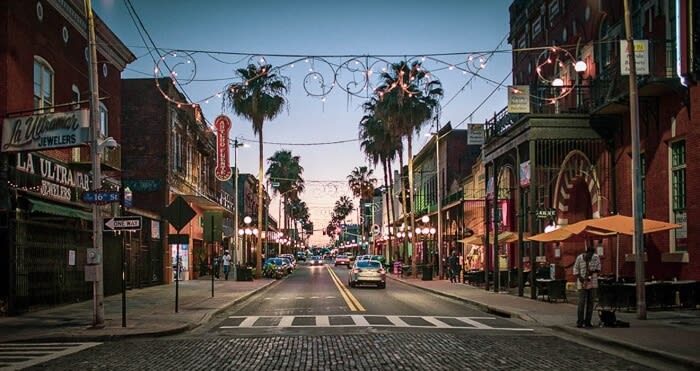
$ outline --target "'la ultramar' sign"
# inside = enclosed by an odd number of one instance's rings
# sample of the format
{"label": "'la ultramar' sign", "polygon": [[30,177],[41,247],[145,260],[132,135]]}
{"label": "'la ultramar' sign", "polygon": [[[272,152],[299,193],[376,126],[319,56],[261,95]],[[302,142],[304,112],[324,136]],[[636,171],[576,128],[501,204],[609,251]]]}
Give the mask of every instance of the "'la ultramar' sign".
{"label": "'la ultramar' sign", "polygon": [[87,140],[89,121],[89,109],[83,109],[68,112],[41,114],[4,119],[2,130],[2,144],[0,148],[2,152],[17,152],[72,147],[84,144]]}

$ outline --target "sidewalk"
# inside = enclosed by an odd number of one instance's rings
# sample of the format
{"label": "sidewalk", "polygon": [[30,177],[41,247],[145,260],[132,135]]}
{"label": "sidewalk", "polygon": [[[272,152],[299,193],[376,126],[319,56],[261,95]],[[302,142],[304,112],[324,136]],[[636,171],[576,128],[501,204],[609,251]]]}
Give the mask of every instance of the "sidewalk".
{"label": "sidewalk", "polygon": [[126,327],[122,327],[122,294],[105,297],[104,303],[105,313],[105,327],[100,329],[91,328],[93,317],[93,300],[28,313],[13,317],[0,317],[0,342],[22,341],[103,341],[119,337],[157,336],[183,332],[207,322],[211,317],[260,290],[276,282],[272,279],[262,279],[251,281],[214,280],[214,297],[211,296],[211,280],[204,278],[198,280],[180,281],[178,287],[178,313],[175,312],[175,283],[138,289],[126,290]]}
{"label": "sidewalk", "polygon": [[[493,314],[534,322],[541,326],[578,337],[585,337],[604,344],[616,345],[637,352],[643,352],[692,369],[700,369],[700,310],[647,311],[647,320],[637,320],[636,313],[616,312],[617,319],[631,323],[629,328],[599,328],[585,329],[576,327],[576,307],[574,297],[566,296],[575,303],[557,302],[557,303],[531,299],[528,294],[522,297],[507,293],[497,293],[481,288],[459,283],[451,283],[447,280],[436,280],[425,281],[415,278],[403,278],[391,275],[392,279],[412,285],[437,294],[469,303]],[[594,324],[598,323],[598,315],[594,312]]]}
{"label": "sidewalk", "polygon": [[[121,304],[121,294],[105,297],[105,327],[101,329],[91,329],[93,312],[92,301],[88,301],[29,313],[15,317],[0,317],[0,342],[23,341],[104,341],[116,338],[167,335],[186,331],[205,323],[213,316],[240,301],[278,281],[266,279],[245,282],[229,280],[215,280],[214,297],[211,297],[211,281],[206,279],[179,282],[178,310],[175,314],[175,283],[127,291],[127,306],[126,327],[122,327]],[[576,306],[570,303],[551,303],[506,293],[493,293],[477,287],[440,280],[423,281],[415,278],[402,278],[391,275],[390,278],[441,295],[469,303],[491,313],[519,319],[577,337],[586,337],[599,343],[615,345],[637,352],[652,353],[658,358],[693,369],[700,369],[700,310],[672,311],[648,311],[647,320],[637,320],[635,313],[617,313],[617,318],[631,323],[629,328],[604,328],[582,329],[576,328]],[[598,315],[594,313],[595,323]]]}

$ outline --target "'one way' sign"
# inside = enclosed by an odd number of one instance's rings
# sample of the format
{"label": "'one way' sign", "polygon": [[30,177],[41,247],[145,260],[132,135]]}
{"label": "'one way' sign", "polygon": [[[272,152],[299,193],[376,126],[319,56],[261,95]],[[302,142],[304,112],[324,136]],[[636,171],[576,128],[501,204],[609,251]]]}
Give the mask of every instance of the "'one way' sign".
{"label": "'one way' sign", "polygon": [[142,216],[126,216],[124,217],[116,217],[105,219],[104,224],[104,229],[107,230],[117,231],[118,230],[141,230],[141,224]]}

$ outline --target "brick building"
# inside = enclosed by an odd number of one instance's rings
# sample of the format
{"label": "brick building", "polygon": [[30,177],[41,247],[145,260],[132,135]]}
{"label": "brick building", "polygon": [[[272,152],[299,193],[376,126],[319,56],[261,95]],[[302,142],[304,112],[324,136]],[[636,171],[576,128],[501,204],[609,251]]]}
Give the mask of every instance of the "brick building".
{"label": "brick building", "polygon": [[[0,115],[3,119],[2,148],[0,157],[0,312],[20,313],[36,307],[86,300],[92,297],[92,283],[85,281],[86,250],[92,246],[92,205],[82,201],[81,194],[92,187],[88,141],[90,83],[88,77],[90,67],[85,6],[83,0],[61,1],[0,1]],[[121,71],[136,58],[97,16],[95,22],[98,68],[99,102],[100,141],[112,138],[120,143]],[[121,287],[120,238],[104,235],[104,294],[118,293]],[[103,174],[100,189],[118,192],[121,188],[120,167],[120,147],[102,153],[101,167]],[[119,211],[119,204],[102,205],[103,216],[117,215]]]}
{"label": "brick building", "polygon": [[[497,221],[500,225],[523,226],[524,232],[541,233],[547,225],[565,225],[581,220],[615,214],[632,216],[632,175],[629,80],[624,67],[627,55],[622,41],[626,40],[623,4],[619,2],[586,2],[551,0],[516,0],[511,5],[511,44],[513,48],[513,85],[509,89],[509,107],[487,122],[484,161],[487,171],[487,225],[491,226],[498,208],[492,200],[504,200],[509,207]],[[700,254],[697,249],[698,231],[691,221],[698,206],[691,192],[697,188],[695,153],[686,153],[687,144],[697,143],[699,94],[697,80],[700,63],[692,51],[698,48],[697,26],[698,4],[665,2],[649,0],[633,2],[631,11],[634,39],[638,41],[638,88],[643,214],[647,218],[680,223],[682,228],[644,235],[647,279],[700,279]],[[558,245],[524,244],[524,250],[531,260],[554,266],[556,277],[571,279],[571,269],[575,256],[584,249],[585,242],[565,242]],[[597,245],[602,256],[603,274],[634,278],[634,254],[631,237],[620,236],[620,254],[616,254],[617,238],[604,238],[586,243]]]}

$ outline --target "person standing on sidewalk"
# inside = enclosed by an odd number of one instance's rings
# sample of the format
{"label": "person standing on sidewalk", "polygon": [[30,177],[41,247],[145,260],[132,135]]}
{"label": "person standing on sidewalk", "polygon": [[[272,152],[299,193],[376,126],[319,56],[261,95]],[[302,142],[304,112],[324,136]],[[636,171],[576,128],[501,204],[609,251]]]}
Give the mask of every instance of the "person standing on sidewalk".
{"label": "person standing on sidewalk", "polygon": [[459,276],[458,278],[459,272],[459,258],[456,251],[453,251],[451,256],[449,257],[448,261],[450,273],[450,282],[454,283],[458,282]]}
{"label": "person standing on sidewalk", "polygon": [[589,246],[585,252],[577,256],[573,268],[573,273],[577,280],[577,287],[579,295],[577,307],[577,328],[585,327],[589,328],[593,327],[591,321],[594,302],[594,296],[598,286],[597,274],[601,271],[601,264],[599,256],[595,252],[594,247]]}
{"label": "person standing on sidewalk", "polygon": [[231,259],[231,257],[228,250],[225,250],[223,257],[222,256],[225,280],[228,280],[229,271]]}

